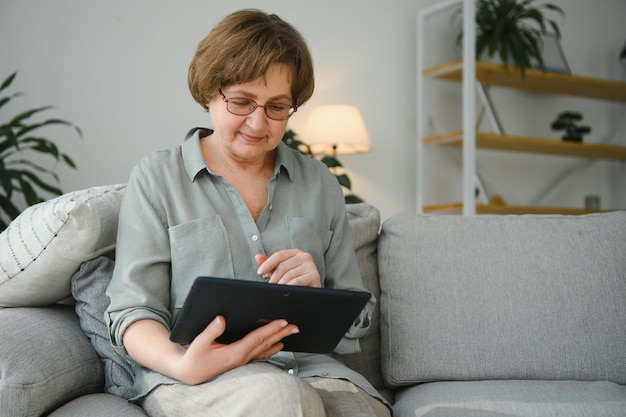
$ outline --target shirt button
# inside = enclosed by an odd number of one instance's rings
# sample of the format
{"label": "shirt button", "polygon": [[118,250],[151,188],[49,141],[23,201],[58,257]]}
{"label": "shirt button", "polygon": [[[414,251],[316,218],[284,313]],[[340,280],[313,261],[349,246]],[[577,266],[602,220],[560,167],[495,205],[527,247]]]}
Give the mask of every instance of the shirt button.
{"label": "shirt button", "polygon": [[328,372],[323,372],[322,371],[321,376],[325,377],[329,375]]}
{"label": "shirt button", "polygon": [[251,240],[256,242],[258,240],[258,236],[256,235],[252,235],[251,238]]}
{"label": "shirt button", "polygon": [[273,204],[270,204],[268,208],[270,211],[273,209]]}
{"label": "shirt button", "polygon": [[289,375],[294,375],[295,373],[294,369],[291,368],[287,371]]}

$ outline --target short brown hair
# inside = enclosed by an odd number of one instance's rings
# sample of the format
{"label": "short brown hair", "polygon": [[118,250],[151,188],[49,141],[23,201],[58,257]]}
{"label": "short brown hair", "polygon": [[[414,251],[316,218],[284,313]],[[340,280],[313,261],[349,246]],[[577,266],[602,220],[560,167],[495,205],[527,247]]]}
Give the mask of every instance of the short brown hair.
{"label": "short brown hair", "polygon": [[200,43],[189,67],[188,82],[191,93],[195,100],[205,108],[210,99],[223,87],[252,81],[264,75],[273,64],[286,64],[292,71],[292,97],[297,105],[301,105],[311,97],[314,87],[313,62],[307,46],[301,34],[292,26],[274,14],[270,14],[254,9],[246,9],[232,13],[219,22]]}

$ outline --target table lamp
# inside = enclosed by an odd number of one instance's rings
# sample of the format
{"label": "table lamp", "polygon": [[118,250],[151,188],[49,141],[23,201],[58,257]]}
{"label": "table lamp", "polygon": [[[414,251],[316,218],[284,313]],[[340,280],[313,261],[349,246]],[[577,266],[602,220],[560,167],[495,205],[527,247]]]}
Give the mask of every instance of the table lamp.
{"label": "table lamp", "polygon": [[304,142],[308,144],[312,153],[316,155],[341,155],[370,152],[371,148],[370,140],[363,119],[359,110],[356,106],[346,105],[321,105],[313,108],[305,124],[302,137]]}

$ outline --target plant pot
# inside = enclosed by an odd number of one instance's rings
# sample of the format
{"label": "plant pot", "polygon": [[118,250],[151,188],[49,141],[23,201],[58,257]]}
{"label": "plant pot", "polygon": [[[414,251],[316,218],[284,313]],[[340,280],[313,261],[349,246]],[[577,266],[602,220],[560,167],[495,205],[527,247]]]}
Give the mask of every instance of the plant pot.
{"label": "plant pot", "polygon": [[567,136],[563,136],[562,139],[563,141],[574,142],[582,143],[583,142],[583,138],[582,136],[574,135],[576,136],[569,135],[565,135]]}

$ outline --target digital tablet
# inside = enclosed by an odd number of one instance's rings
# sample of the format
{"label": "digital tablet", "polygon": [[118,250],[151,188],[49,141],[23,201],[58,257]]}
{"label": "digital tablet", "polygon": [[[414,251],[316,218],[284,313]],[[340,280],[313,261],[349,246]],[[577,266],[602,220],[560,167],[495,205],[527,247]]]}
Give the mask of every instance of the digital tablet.
{"label": "digital tablet", "polygon": [[321,288],[316,288],[201,276],[196,278],[172,329],[170,340],[185,345],[189,344],[218,315],[223,315],[226,325],[226,331],[215,341],[226,344],[239,340],[251,331],[275,319],[283,319],[298,326],[300,333],[283,338],[284,350],[295,352],[324,353],[332,352],[371,297],[369,292]]}

